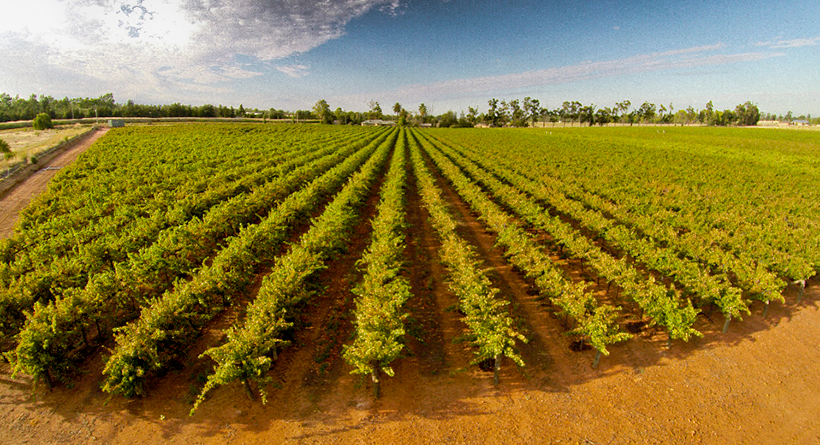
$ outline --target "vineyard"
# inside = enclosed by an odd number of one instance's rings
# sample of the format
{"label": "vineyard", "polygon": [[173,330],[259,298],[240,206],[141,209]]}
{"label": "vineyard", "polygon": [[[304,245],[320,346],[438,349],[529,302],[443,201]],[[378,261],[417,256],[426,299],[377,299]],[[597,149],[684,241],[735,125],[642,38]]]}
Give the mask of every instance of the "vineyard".
{"label": "vineyard", "polygon": [[[0,344],[11,378],[30,375],[32,387],[55,394],[90,379],[111,399],[152,399],[156,387],[186,369],[196,369],[196,383],[179,395],[193,419],[224,391],[244,393],[250,404],[281,405],[288,383],[348,374],[351,391],[372,391],[371,399],[389,400],[411,362],[429,376],[466,373],[496,388],[533,378],[561,356],[580,374],[614,370],[644,344],[672,353],[729,338],[750,319],[769,320],[771,308],[812,302],[820,263],[820,142],[812,132],[670,127],[563,129],[440,129],[240,124],[190,124],[112,129],[72,165],[55,175],[48,189],[21,214],[14,235],[0,242]],[[309,367],[309,379],[297,367]]]}

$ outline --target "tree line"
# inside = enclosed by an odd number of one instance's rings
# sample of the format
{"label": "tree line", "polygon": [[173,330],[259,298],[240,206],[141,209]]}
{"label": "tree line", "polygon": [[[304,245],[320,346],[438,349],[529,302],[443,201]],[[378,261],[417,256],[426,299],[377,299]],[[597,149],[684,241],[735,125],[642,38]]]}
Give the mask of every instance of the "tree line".
{"label": "tree line", "polygon": [[791,111],[785,115],[762,114],[757,105],[748,101],[732,109],[716,110],[711,100],[701,111],[691,107],[676,110],[671,102],[667,105],[644,102],[638,106],[626,100],[602,107],[577,101],[566,101],[556,108],[543,107],[538,99],[529,98],[507,100],[489,99],[486,112],[480,112],[477,106],[458,113],[451,110],[438,115],[433,114],[423,102],[417,110],[409,111],[397,102],[392,108],[392,113],[385,113],[378,101],[368,101],[368,112],[346,111],[341,108],[332,109],[325,99],[320,100],[309,110],[288,111],[272,108],[265,110],[211,104],[196,106],[177,103],[162,105],[135,104],[133,100],[117,104],[111,92],[96,98],[71,98],[56,99],[52,96],[31,94],[27,99],[0,92],[0,122],[34,119],[37,115],[45,113],[52,119],[117,118],[141,117],[148,118],[252,118],[290,120],[294,122],[317,121],[328,124],[357,125],[369,119],[387,119],[395,121],[400,125],[430,125],[442,127],[469,127],[480,125],[495,127],[510,126],[514,127],[533,126],[537,123],[560,125],[655,124],[695,124],[720,126],[743,125],[756,125],[759,120],[785,120],[804,119],[813,124],[820,124],[820,118],[813,119],[809,116],[793,116]]}
{"label": "tree line", "polygon": [[711,101],[701,110],[696,110],[691,106],[676,111],[672,103],[668,105],[645,102],[636,107],[628,100],[618,102],[610,107],[598,107],[594,104],[585,105],[577,101],[564,101],[561,106],[554,109],[542,107],[537,99],[526,97],[522,100],[499,100],[495,98],[488,100],[488,109],[486,113],[479,113],[477,107],[468,107],[468,113],[463,117],[472,125],[483,124],[493,127],[511,126],[516,127],[534,126],[538,122],[557,124],[586,125],[629,124],[695,124],[724,126],[731,125],[756,125],[761,116],[758,106],[748,101],[738,105],[732,110],[728,109],[721,111],[715,109]]}
{"label": "tree line", "polygon": [[478,125],[493,127],[519,127],[534,126],[538,123],[549,124],[603,126],[612,123],[628,125],[643,124],[697,124],[714,126],[755,125],[763,117],[774,119],[773,115],[762,116],[757,105],[749,101],[738,105],[734,109],[716,110],[711,100],[702,111],[690,107],[675,111],[673,104],[663,105],[646,102],[635,108],[628,99],[609,107],[598,108],[595,104],[585,105],[577,101],[565,101],[560,107],[553,109],[542,107],[539,100],[527,96],[523,99],[501,100],[493,98],[488,101],[488,110],[481,113],[477,107],[468,107],[468,111],[458,114],[451,110],[439,115],[432,115],[424,103],[419,104],[418,112],[409,112],[398,102],[392,107],[393,115],[386,115],[377,101],[369,101],[369,112],[357,113],[360,117],[359,121],[353,122],[346,118],[346,113],[339,108],[334,112],[325,100],[319,100],[313,108],[313,117],[323,123],[335,123],[339,124],[358,123],[363,119],[388,119],[396,121],[400,125],[429,125],[441,127],[472,127]]}
{"label": "tree line", "polygon": [[162,105],[135,104],[132,99],[122,104],[115,102],[112,92],[96,98],[71,98],[56,99],[51,96],[31,94],[28,99],[13,97],[6,93],[0,93],[0,122],[23,120],[32,120],[39,114],[45,113],[53,119],[107,118],[111,117],[124,118],[136,117],[153,118],[195,117],[206,118],[226,118],[247,117],[273,119],[294,119],[296,114],[272,108],[268,110],[246,109],[241,105],[237,108],[229,106],[206,104],[199,106],[194,106],[177,103]]}

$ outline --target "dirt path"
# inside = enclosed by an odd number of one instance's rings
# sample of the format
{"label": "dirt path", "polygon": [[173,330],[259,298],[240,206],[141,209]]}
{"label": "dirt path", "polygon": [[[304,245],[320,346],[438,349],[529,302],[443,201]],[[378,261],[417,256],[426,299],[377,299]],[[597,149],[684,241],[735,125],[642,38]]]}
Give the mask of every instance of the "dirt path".
{"label": "dirt path", "polygon": [[[49,181],[59,169],[70,164],[84,151],[109,130],[105,127],[97,130],[76,145],[56,155],[50,159],[43,159],[34,171],[27,174],[31,175],[14,186],[0,198],[0,238],[6,238],[12,234],[20,212],[37,196],[46,190]],[[14,180],[13,176],[10,180]],[[25,172],[20,172],[25,175]]]}

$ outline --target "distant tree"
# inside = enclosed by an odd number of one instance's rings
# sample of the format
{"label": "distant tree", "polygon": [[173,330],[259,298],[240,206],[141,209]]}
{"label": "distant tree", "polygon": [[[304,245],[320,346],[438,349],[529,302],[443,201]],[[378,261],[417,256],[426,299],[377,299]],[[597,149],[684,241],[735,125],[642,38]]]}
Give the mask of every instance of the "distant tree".
{"label": "distant tree", "polygon": [[333,115],[327,102],[323,98],[314,105],[313,110],[314,115],[319,119],[321,123],[326,124],[332,124],[333,120]]}
{"label": "distant tree", "polygon": [[54,128],[50,115],[46,113],[40,113],[35,117],[33,121],[32,126],[35,130],[42,130]]}
{"label": "distant tree", "polygon": [[595,122],[595,113],[596,107],[593,103],[589,105],[580,107],[578,112],[579,118],[579,123],[582,124],[585,122],[589,122],[589,126],[593,126]]}
{"label": "distant tree", "polygon": [[645,102],[638,108],[637,113],[638,117],[644,122],[649,123],[653,121],[656,115],[656,107],[654,103]]}
{"label": "distant tree", "polygon": [[374,100],[368,101],[369,111],[369,119],[380,119],[384,116],[381,108],[379,102]]}
{"label": "distant tree", "polygon": [[610,108],[606,107],[600,109],[595,112],[595,116],[594,120],[600,126],[605,125],[612,121],[613,112]]}
{"label": "distant tree", "polygon": [[624,101],[617,103],[615,108],[617,108],[623,119],[624,118],[629,119],[628,112],[631,105],[631,102],[628,100],[624,100]]}
{"label": "distant tree", "polygon": [[423,103],[422,102],[419,106],[418,110],[421,123],[424,123],[427,116],[428,110],[425,104]]}
{"label": "distant tree", "polygon": [[534,127],[535,123],[541,115],[540,101],[536,99],[532,99],[529,97],[524,97],[523,107],[525,115],[525,119],[529,120]]}
{"label": "distant tree", "polygon": [[477,107],[468,107],[468,110],[467,119],[471,124],[475,125],[478,121],[478,115],[479,113]]}
{"label": "distant tree", "polygon": [[398,121],[399,115],[402,110],[402,107],[399,102],[396,102],[393,107],[393,111],[396,116],[396,120]]}
{"label": "distant tree", "polygon": [[758,124],[757,123],[760,119],[760,112],[757,106],[748,101],[743,104],[737,105],[735,112],[737,119],[739,125],[753,126]]}
{"label": "distant tree", "polygon": [[452,111],[449,111],[439,116],[438,115],[439,127],[446,128],[457,125],[458,123],[458,119],[456,113]]}
{"label": "distant tree", "polygon": [[498,105],[499,105],[498,99],[493,98],[488,101],[489,108],[486,116],[487,124],[491,127],[499,127],[501,124],[501,119]]}
{"label": "distant tree", "polygon": [[527,118],[525,112],[522,108],[518,99],[513,99],[515,100],[510,100],[507,104],[507,108],[509,117],[509,121],[512,126],[517,127],[527,127]]}
{"label": "distant tree", "polygon": [[211,118],[216,117],[216,109],[213,105],[209,104],[205,104],[199,108],[199,113],[197,114],[201,117]]}

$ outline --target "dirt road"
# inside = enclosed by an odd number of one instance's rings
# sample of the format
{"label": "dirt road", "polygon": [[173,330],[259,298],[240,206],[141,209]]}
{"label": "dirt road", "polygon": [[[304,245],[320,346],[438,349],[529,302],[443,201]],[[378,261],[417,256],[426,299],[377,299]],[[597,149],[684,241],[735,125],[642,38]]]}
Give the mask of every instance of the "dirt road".
{"label": "dirt road", "polygon": [[109,128],[101,128],[72,147],[58,153],[49,159],[45,159],[40,162],[39,168],[32,173],[21,172],[30,175],[14,187],[0,199],[0,238],[6,238],[12,234],[20,212],[38,195],[46,190],[49,181],[57,172],[61,168],[70,164],[84,151],[93,144],[96,140],[107,132]]}

